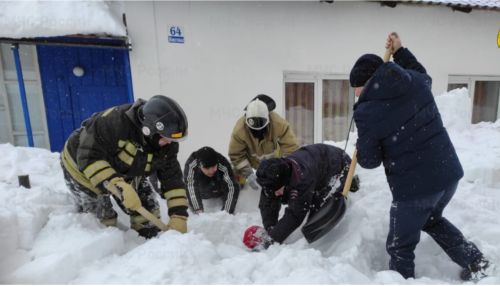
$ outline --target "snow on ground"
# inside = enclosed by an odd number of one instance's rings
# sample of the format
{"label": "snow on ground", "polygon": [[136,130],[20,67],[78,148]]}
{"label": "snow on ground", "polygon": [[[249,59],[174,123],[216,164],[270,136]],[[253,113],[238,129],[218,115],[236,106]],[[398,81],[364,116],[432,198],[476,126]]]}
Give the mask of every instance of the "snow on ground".
{"label": "snow on ground", "polygon": [[85,1],[53,1],[32,0],[28,1],[0,1],[0,37],[15,38],[49,37],[79,34],[104,34],[116,36],[126,36],[126,31],[124,25],[120,22],[119,17],[115,16],[106,2],[101,0]]}
{"label": "snow on ground", "polygon": [[[297,230],[283,245],[273,245],[266,251],[258,253],[247,251],[241,241],[242,234],[249,225],[260,224],[260,215],[257,208],[257,193],[245,188],[241,193],[235,216],[217,210],[222,206],[216,200],[208,203],[212,212],[190,216],[188,233],[183,235],[172,231],[163,233],[157,238],[148,240],[138,237],[134,231],[103,227],[92,215],[77,213],[62,177],[57,154],[42,149],[17,147],[7,144],[0,144],[0,213],[0,283],[57,284],[73,283],[84,284],[133,283],[150,284],[305,284],[462,284],[458,277],[459,267],[450,260],[431,238],[424,234],[416,250],[416,279],[404,280],[397,273],[387,270],[388,256],[385,251],[385,241],[388,228],[388,217],[391,195],[385,179],[383,168],[373,170],[357,169],[362,182],[360,191],[350,195],[348,212],[336,229],[310,246]],[[436,98],[465,170],[465,177],[460,182],[457,193],[445,212],[445,216],[453,222],[496,264],[500,259],[500,224],[498,217],[500,205],[500,122],[469,125],[470,101],[466,90],[456,90]],[[21,174],[30,174],[32,189],[18,187],[17,176]],[[480,282],[487,284],[500,284],[498,267],[492,276]],[[356,135],[352,133],[347,152],[352,153]],[[119,219],[126,225],[126,217],[122,214]],[[342,147],[344,142],[329,142]],[[163,201],[162,213],[165,221],[165,209]]]}

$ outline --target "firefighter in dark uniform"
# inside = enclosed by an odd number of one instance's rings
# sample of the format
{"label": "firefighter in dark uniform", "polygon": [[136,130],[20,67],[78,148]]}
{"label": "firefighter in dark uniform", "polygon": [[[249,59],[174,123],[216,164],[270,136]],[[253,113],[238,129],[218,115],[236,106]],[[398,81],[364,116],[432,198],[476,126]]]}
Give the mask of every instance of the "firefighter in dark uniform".
{"label": "firefighter in dark uniform", "polygon": [[189,202],[193,212],[198,214],[204,212],[203,199],[208,199],[221,198],[223,204],[221,209],[231,214],[233,213],[239,196],[239,184],[236,182],[231,165],[225,157],[210,147],[206,146],[192,153],[186,162],[184,170],[184,179],[187,186]]}
{"label": "firefighter in dark uniform", "polygon": [[188,126],[186,115],[180,106],[173,99],[158,94],[147,101],[139,99],[134,103],[117,106],[94,114],[82,123],[82,126],[70,135],[61,154],[61,159],[65,180],[75,198],[80,211],[94,213],[103,224],[116,227],[117,214],[113,209],[110,196],[113,195],[117,203],[130,217],[131,227],[145,238],[155,237],[160,230],[145,218],[135,211],[141,207],[160,217],[158,202],[154,198],[153,189],[146,179],[152,174],[156,175],[161,183],[160,194],[167,201],[169,220],[168,227],[183,233],[187,232],[188,202],[182,176],[182,172],[177,157],[179,146],[178,142],[186,139]]}

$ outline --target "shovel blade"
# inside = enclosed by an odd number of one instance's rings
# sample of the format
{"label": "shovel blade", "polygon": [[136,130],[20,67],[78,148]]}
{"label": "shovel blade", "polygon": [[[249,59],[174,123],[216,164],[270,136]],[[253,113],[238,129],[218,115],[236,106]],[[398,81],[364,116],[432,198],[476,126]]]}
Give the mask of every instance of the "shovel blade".
{"label": "shovel blade", "polygon": [[302,228],[302,232],[308,243],[312,243],[321,238],[335,227],[341,220],[345,213],[346,209],[346,198],[340,193],[334,193],[321,208],[313,216],[309,218],[307,222]]}

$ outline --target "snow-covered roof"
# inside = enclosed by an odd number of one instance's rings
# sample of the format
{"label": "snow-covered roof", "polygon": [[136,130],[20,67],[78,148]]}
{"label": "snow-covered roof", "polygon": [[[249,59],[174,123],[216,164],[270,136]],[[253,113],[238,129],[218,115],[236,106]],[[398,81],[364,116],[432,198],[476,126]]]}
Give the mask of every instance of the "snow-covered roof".
{"label": "snow-covered roof", "polygon": [[496,9],[500,9],[500,0],[412,0],[414,1],[409,1],[415,3],[434,4],[438,4],[442,5],[459,7],[470,8]]}
{"label": "snow-covered roof", "polygon": [[106,2],[102,0],[86,1],[48,1],[36,0],[34,1],[0,1],[0,38],[25,38],[62,36],[78,34],[89,35],[101,35],[122,37],[126,35],[126,30],[118,16],[114,15]]}

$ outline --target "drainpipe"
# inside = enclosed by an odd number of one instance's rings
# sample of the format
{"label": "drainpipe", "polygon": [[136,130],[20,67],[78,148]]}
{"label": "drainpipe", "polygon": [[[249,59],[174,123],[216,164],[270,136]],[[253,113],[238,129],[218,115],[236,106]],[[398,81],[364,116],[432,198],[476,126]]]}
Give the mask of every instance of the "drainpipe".
{"label": "drainpipe", "polygon": [[11,47],[13,54],[16,67],[17,76],[22,106],[24,117],[25,126],[27,134],[28,142],[29,147],[34,147],[32,130],[31,126],[28,106],[24,82],[22,71],[21,63],[19,53],[19,44],[12,44]]}
{"label": "drainpipe", "polygon": [[130,38],[128,32],[127,22],[125,13],[123,13],[122,16],[122,21],[125,27],[127,38],[126,36],[126,41],[127,49],[124,53],[124,62],[125,74],[127,86],[128,98],[130,103],[134,102],[131,71],[130,64],[129,52],[131,51],[131,47]]}

